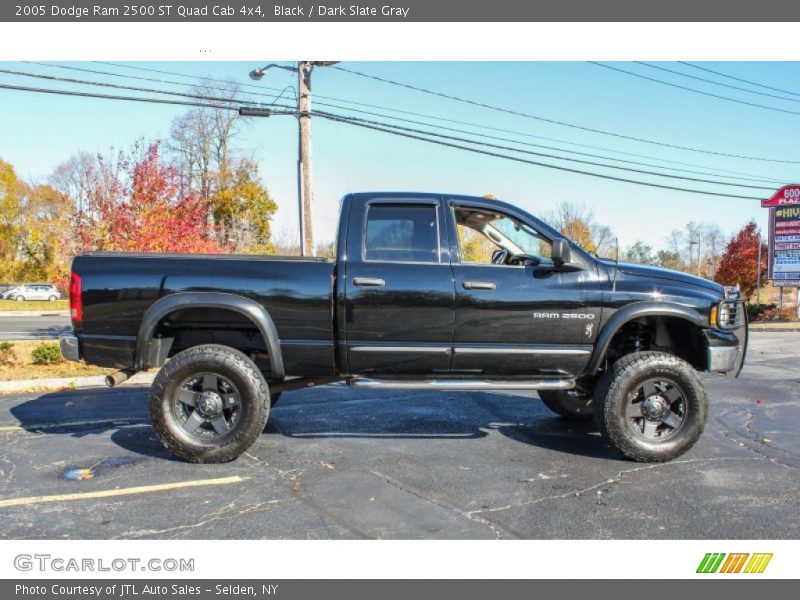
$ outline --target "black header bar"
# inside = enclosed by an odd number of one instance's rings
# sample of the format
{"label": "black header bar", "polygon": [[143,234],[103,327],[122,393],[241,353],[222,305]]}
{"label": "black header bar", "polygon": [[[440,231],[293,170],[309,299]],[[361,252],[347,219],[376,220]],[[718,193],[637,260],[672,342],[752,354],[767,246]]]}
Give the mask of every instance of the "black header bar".
{"label": "black header bar", "polygon": [[800,21],[800,3],[786,0],[631,0],[385,0],[361,0],[357,2],[329,0],[270,1],[258,0],[236,0],[222,1],[188,0],[181,2],[170,0],[3,0],[0,4],[0,22],[303,22],[604,22],[775,22]]}

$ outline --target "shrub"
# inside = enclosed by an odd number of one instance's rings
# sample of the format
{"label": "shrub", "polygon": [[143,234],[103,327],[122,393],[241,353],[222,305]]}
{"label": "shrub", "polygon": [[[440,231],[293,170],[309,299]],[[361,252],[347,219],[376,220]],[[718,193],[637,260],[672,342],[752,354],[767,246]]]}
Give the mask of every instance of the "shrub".
{"label": "shrub", "polygon": [[751,304],[747,304],[748,321],[766,320],[765,313],[769,313],[775,309],[777,305],[764,303],[758,304],[753,303]]}
{"label": "shrub", "polygon": [[771,321],[775,320],[779,317],[777,316],[778,312],[777,306],[773,305],[765,309],[759,316],[757,320],[762,321]]}
{"label": "shrub", "polygon": [[777,310],[777,318],[781,320],[794,321],[797,317],[797,311],[796,307],[792,306],[785,306]]}
{"label": "shrub", "polygon": [[15,363],[17,358],[16,354],[14,350],[14,344],[8,341],[0,342],[0,366],[10,366]]}
{"label": "shrub", "polygon": [[60,351],[58,344],[53,343],[49,343],[43,342],[34,348],[31,353],[33,364],[40,365],[48,365],[57,364],[63,361]]}

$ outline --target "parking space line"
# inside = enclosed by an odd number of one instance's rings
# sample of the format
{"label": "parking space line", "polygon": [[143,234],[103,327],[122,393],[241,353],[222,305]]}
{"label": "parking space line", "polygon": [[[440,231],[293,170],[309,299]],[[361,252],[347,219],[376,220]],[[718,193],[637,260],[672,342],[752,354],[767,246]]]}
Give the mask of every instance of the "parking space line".
{"label": "parking space line", "polygon": [[5,508],[19,506],[25,506],[42,503],[61,502],[92,499],[159,492],[185,488],[228,485],[246,481],[249,477],[231,476],[222,478],[195,480],[162,484],[105,490],[89,492],[15,498],[0,500],[0,508]]}
{"label": "parking space line", "polygon": [[130,418],[116,418],[78,421],[56,422],[29,424],[24,426],[20,423],[0,423],[0,433],[4,432],[31,431],[36,432],[40,430],[46,431],[52,429],[68,429],[82,427],[130,425],[148,423],[149,417],[134,417]]}

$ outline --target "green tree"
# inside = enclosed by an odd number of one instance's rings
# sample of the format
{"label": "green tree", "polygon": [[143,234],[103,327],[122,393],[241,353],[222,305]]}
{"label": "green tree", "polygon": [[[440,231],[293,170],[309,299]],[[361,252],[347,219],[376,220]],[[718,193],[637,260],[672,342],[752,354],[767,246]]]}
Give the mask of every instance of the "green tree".
{"label": "green tree", "polygon": [[651,264],[654,262],[653,249],[651,246],[640,240],[637,240],[634,244],[625,251],[625,260],[635,263],[647,264]]}
{"label": "green tree", "polygon": [[21,231],[18,237],[19,271],[22,279],[29,281],[36,280],[53,282],[65,290],[69,275],[69,262],[73,256],[69,250],[73,236],[70,229],[74,211],[74,205],[70,199],[49,185],[26,185],[21,205],[20,216]]}
{"label": "green tree", "polygon": [[684,264],[681,259],[680,255],[678,253],[667,250],[659,250],[656,254],[654,264],[661,267],[674,270],[681,270]]}
{"label": "green tree", "polygon": [[20,198],[24,187],[18,178],[12,165],[0,159],[0,281],[13,281],[17,279],[18,255],[18,246],[20,230],[19,218],[20,212]]}
{"label": "green tree", "polygon": [[248,159],[240,159],[234,166],[222,165],[222,170],[215,174],[215,189],[209,200],[211,213],[215,224],[219,228],[220,242],[226,246],[231,245],[236,252],[255,254],[274,254],[275,248],[272,242],[270,223],[278,206],[261,183],[257,163]]}

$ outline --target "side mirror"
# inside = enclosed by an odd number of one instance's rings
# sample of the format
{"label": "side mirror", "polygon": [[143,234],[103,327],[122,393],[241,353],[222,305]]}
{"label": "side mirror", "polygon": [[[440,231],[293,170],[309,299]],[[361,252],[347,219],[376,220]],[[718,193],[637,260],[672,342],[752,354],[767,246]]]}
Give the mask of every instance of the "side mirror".
{"label": "side mirror", "polygon": [[571,259],[571,247],[566,239],[560,238],[553,241],[551,253],[551,258],[553,262],[554,271],[567,272],[578,271],[582,270],[581,264],[573,263]]}
{"label": "side mirror", "polygon": [[555,267],[560,267],[571,262],[571,250],[568,242],[564,239],[555,239],[552,244],[551,257]]}

